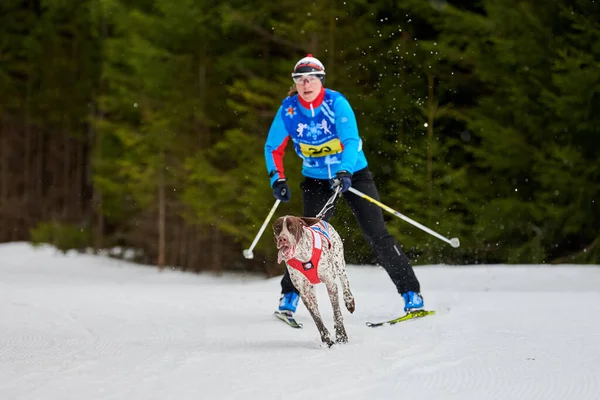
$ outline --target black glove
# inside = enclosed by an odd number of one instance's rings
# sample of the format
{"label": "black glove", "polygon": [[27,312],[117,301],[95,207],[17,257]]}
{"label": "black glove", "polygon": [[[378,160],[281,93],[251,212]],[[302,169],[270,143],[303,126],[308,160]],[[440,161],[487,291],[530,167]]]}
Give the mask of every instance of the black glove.
{"label": "black glove", "polygon": [[333,179],[332,188],[333,189],[337,188],[339,186],[341,190],[342,193],[345,192],[351,187],[352,183],[352,174],[351,174],[347,171],[338,171],[336,174],[336,178]]}
{"label": "black glove", "polygon": [[286,182],[286,179],[278,179],[273,185],[273,189],[274,197],[279,200],[284,202],[288,202],[290,200],[291,196],[290,190],[289,187]]}

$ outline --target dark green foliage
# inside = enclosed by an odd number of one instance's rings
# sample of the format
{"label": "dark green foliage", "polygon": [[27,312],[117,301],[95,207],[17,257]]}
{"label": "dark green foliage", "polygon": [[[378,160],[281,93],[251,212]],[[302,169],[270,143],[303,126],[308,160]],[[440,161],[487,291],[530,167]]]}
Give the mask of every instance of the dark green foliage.
{"label": "dark green foliage", "polygon": [[[270,273],[279,273],[269,226],[254,252],[265,258],[252,264],[240,258],[242,249],[248,247],[274,202],[263,157],[263,145],[274,114],[291,85],[290,72],[296,60],[310,52],[326,64],[327,86],[344,94],[354,108],[367,157],[378,185],[382,202],[445,236],[460,238],[462,246],[457,250],[386,212],[389,228],[417,263],[496,263],[600,262],[600,165],[597,160],[600,149],[600,3],[587,1],[487,0],[476,2],[435,0],[291,2],[181,0],[7,1],[0,3],[0,136],[0,152],[26,132],[23,150],[0,166],[4,178],[24,169],[24,180],[0,187],[1,207],[50,191],[59,175],[67,179],[60,187],[74,187],[83,192],[71,197],[87,203],[75,217],[64,200],[49,205],[43,214],[30,217],[31,239],[70,248],[86,245],[66,221],[80,220],[83,227],[99,221],[89,234],[96,240],[141,248],[152,263],[156,253],[164,262],[190,269],[260,269]],[[345,203],[340,202],[334,221],[345,240],[349,262],[372,263],[373,257]],[[285,162],[293,201],[281,205],[276,215],[301,213],[300,162],[289,145]],[[65,167],[49,168],[44,185],[30,190],[26,185],[59,150],[80,164],[79,180],[72,180]],[[33,144],[47,150],[38,162],[31,160]],[[76,138],[81,147],[67,147],[65,138]],[[17,197],[9,187],[24,187]],[[39,220],[58,221],[39,225]]]}
{"label": "dark green foliage", "polygon": [[91,244],[91,236],[89,230],[76,225],[63,223],[55,221],[41,223],[30,231],[32,245],[39,246],[46,244],[52,245],[65,254],[69,250],[85,251]]}

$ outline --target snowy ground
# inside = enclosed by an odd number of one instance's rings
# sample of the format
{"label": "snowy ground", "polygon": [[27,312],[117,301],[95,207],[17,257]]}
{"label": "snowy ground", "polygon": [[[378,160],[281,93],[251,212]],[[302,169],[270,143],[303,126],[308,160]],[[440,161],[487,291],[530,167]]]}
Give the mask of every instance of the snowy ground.
{"label": "snowy ground", "polygon": [[[428,308],[437,309],[440,314],[390,327],[367,328],[365,322],[400,315],[402,304],[383,269],[371,267],[349,267],[349,278],[358,304],[355,315],[344,314],[351,343],[331,349],[319,348],[317,331],[302,305],[297,315],[305,327],[301,330],[290,329],[271,315],[278,299],[279,279],[198,276],[137,266],[101,257],[74,255],[62,256],[49,249],[34,250],[26,244],[0,244],[0,400],[96,399],[157,400],[212,399],[417,399],[506,400],[600,399],[600,266],[537,267],[533,266],[454,267],[438,266],[417,268]],[[330,306],[320,286],[321,309],[330,327],[332,323]]]}

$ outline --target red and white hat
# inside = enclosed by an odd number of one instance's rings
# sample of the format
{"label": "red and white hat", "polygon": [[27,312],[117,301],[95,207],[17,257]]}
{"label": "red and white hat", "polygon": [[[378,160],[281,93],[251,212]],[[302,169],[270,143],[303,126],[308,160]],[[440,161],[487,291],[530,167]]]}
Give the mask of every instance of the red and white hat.
{"label": "red and white hat", "polygon": [[316,58],[311,55],[313,54],[308,54],[307,56],[299,60],[296,64],[292,73],[292,77],[300,75],[325,75],[325,68],[323,64]]}

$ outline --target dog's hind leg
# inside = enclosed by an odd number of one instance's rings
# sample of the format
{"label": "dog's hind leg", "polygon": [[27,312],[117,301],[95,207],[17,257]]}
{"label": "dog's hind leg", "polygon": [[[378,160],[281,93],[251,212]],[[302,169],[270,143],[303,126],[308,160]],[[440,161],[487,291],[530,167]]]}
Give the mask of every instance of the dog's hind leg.
{"label": "dog's hind leg", "polygon": [[290,276],[295,286],[298,290],[301,298],[305,306],[311,315],[320,334],[321,340],[324,343],[330,348],[334,343],[332,340],[329,332],[325,326],[319,311],[315,288],[300,272],[290,269]]}
{"label": "dog's hind leg", "polygon": [[345,271],[340,275],[340,279],[342,287],[343,296],[346,308],[352,314],[355,310],[355,300],[353,295],[350,289],[348,278]]}
{"label": "dog's hind leg", "polygon": [[345,305],[349,312],[352,313],[355,311],[355,302],[354,297],[351,291],[347,274],[345,261],[343,256],[334,260],[337,271],[342,287],[342,292]]}
{"label": "dog's hind leg", "polygon": [[348,337],[344,326],[343,319],[339,303],[338,288],[337,284],[333,276],[332,278],[323,281],[327,289],[332,306],[334,317],[334,324],[336,335],[336,343],[348,343]]}

